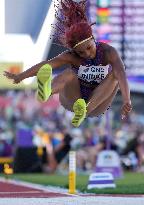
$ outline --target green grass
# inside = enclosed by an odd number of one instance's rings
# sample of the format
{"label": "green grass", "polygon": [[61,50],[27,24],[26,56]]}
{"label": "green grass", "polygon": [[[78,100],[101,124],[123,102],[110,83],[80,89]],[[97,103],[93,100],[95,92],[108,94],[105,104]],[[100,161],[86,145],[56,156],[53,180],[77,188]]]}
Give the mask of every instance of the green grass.
{"label": "green grass", "polygon": [[[144,194],[144,174],[136,173],[125,173],[124,178],[116,181],[117,187],[114,189],[108,189],[110,188],[104,189],[98,189],[87,191],[88,176],[84,175],[78,175],[77,178],[77,189],[84,192],[88,192],[102,194]],[[50,185],[68,188],[68,176],[60,175],[56,175],[36,174],[15,174],[10,177],[10,178],[36,183],[44,185]]]}

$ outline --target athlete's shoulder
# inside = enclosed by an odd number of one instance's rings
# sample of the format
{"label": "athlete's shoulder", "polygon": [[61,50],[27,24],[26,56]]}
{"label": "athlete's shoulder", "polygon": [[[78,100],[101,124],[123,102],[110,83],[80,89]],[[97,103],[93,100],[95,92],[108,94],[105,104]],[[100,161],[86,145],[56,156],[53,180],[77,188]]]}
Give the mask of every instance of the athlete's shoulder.
{"label": "athlete's shoulder", "polygon": [[106,43],[102,42],[97,42],[97,48],[101,50],[104,54],[104,56],[110,55],[109,54],[113,48],[113,47]]}
{"label": "athlete's shoulder", "polygon": [[105,52],[106,59],[107,59],[109,63],[116,58],[120,56],[119,55],[117,49],[110,45],[106,43],[100,42],[102,43],[100,43],[103,49],[104,54]]}
{"label": "athlete's shoulder", "polygon": [[120,60],[120,56],[117,50],[117,49],[112,46],[109,46],[108,58],[110,62],[113,62],[118,60],[119,58]]}
{"label": "athlete's shoulder", "polygon": [[106,51],[109,53],[118,53],[116,48],[106,43],[102,43],[104,42],[101,43],[103,47],[105,50]]}
{"label": "athlete's shoulder", "polygon": [[108,52],[109,51],[112,49],[110,48],[114,48],[112,46],[107,43],[103,42],[98,42],[100,47],[102,47],[104,51]]}

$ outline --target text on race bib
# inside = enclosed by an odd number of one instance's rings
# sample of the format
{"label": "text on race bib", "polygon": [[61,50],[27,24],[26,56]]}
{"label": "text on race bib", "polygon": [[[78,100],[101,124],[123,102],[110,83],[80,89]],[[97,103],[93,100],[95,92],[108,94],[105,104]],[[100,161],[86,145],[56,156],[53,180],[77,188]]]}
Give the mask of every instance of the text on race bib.
{"label": "text on race bib", "polygon": [[104,66],[98,65],[100,66],[85,66],[81,65],[79,68],[78,73],[78,77],[83,80],[88,82],[92,82],[93,81],[99,83],[105,78],[108,73],[109,65]]}

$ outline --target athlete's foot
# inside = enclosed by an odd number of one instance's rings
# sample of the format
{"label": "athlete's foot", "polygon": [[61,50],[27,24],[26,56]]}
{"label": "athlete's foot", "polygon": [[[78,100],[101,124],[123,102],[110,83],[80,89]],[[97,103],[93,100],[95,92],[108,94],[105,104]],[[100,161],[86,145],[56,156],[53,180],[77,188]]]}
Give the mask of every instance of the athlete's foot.
{"label": "athlete's foot", "polygon": [[42,66],[39,70],[37,74],[37,82],[38,86],[37,93],[37,98],[40,102],[44,102],[48,100],[48,99],[51,94],[51,89],[52,73],[52,67],[48,64],[46,64]]}
{"label": "athlete's foot", "polygon": [[86,103],[84,99],[79,99],[74,103],[73,108],[74,114],[75,114],[72,120],[72,122],[73,126],[77,127],[81,126],[80,125],[84,120],[85,119],[87,110],[86,109]]}

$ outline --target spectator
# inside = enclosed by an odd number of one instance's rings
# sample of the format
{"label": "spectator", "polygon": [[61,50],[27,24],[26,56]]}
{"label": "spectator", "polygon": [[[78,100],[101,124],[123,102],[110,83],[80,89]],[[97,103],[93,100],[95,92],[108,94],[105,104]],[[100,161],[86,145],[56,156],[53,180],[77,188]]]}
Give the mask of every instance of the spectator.
{"label": "spectator", "polygon": [[53,173],[57,168],[59,164],[64,158],[70,150],[70,145],[72,138],[68,132],[67,128],[65,127],[61,127],[61,132],[63,135],[63,139],[58,143],[54,146],[53,145],[54,140],[55,139],[51,138],[51,143],[47,143],[46,147],[47,159],[47,165],[46,163],[43,167],[43,171],[46,173]]}

